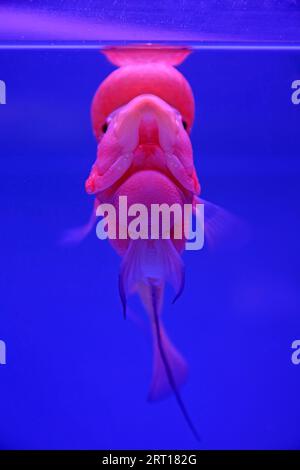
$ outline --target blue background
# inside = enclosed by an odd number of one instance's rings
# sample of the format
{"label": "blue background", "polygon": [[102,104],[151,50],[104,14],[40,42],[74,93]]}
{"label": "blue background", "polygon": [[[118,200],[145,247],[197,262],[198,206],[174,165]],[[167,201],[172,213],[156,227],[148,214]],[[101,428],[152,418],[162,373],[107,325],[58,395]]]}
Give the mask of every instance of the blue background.
{"label": "blue background", "polygon": [[[0,252],[1,267],[0,336],[7,343],[7,366],[0,366],[0,446],[4,449],[47,449],[206,448],[300,448],[299,432],[300,410],[299,398],[300,368],[291,363],[291,343],[300,337],[300,280],[299,265],[300,209],[299,205],[300,147],[299,139],[300,107],[291,103],[291,82],[300,78],[299,52],[261,51],[195,51],[181,67],[194,89],[197,109],[192,136],[197,170],[203,189],[204,197],[240,215],[251,225],[252,237],[247,245],[235,250],[189,252],[185,256],[187,278],[184,294],[172,307],[169,293],[166,299],[164,317],[170,335],[190,364],[190,379],[181,392],[202,437],[202,444],[195,442],[173,398],[154,404],[147,403],[146,398],[151,376],[151,342],[136,322],[124,322],[117,290],[118,257],[107,243],[98,241],[94,232],[78,247],[59,246],[59,240],[64,230],[87,222],[93,202],[84,192],[84,182],[96,154],[96,144],[92,134],[89,115],[91,99],[98,85],[113,68],[97,51],[0,51],[0,78],[7,83],[7,106],[0,106],[0,209],[1,213]],[[141,306],[134,300],[132,309],[139,318],[144,316]]]}

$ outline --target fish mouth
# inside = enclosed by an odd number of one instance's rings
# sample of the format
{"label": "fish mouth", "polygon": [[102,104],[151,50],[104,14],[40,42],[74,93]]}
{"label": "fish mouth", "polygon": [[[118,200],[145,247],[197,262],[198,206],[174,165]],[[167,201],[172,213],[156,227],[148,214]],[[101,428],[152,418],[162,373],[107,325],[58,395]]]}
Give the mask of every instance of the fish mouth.
{"label": "fish mouth", "polygon": [[[160,98],[154,95],[145,94],[135,98],[126,105],[116,111],[110,118],[109,131],[105,145],[99,149],[111,159],[110,165],[104,163],[106,158],[97,160],[86,183],[86,189],[89,194],[94,194],[106,191],[113,192],[130,176],[134,173],[143,170],[152,170],[162,173],[181,189],[193,193],[195,189],[193,177],[193,165],[184,163],[181,159],[181,154],[185,151],[185,159],[192,158],[192,150],[188,138],[183,133],[180,113]],[[109,156],[111,140],[112,144],[113,157]]]}
{"label": "fish mouth", "polygon": [[133,152],[140,146],[159,146],[164,153],[172,153],[179,130],[180,115],[177,111],[160,98],[154,95],[148,94],[144,94],[135,98],[119,111],[114,127],[114,132],[119,143],[126,152]]}

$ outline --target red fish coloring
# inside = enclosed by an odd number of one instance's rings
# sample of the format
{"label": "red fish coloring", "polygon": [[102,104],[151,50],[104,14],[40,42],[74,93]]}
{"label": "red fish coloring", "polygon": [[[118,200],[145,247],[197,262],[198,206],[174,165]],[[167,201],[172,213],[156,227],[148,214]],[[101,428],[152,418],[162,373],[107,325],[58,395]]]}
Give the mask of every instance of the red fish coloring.
{"label": "red fish coloring", "polygon": [[[194,118],[194,99],[190,85],[184,77],[174,66],[181,64],[190,52],[185,49],[111,49],[104,51],[107,58],[118,67],[100,85],[94,96],[91,112],[93,129],[98,144],[96,158],[85,184],[86,192],[95,199],[94,213],[88,225],[75,234],[76,238],[82,238],[94,225],[98,205],[109,203],[117,209],[120,196],[127,197],[128,205],[141,204],[150,209],[151,204],[185,205],[199,203],[200,186],[195,169],[190,134]],[[198,434],[180,394],[180,387],[187,379],[187,364],[166,334],[162,320],[163,302],[165,286],[170,283],[174,290],[174,301],[182,293],[184,286],[184,267],[181,255],[185,246],[185,238],[175,239],[172,226],[169,239],[160,238],[155,240],[120,238],[110,239],[111,246],[121,257],[119,280],[119,291],[125,318],[128,298],[135,293],[139,295],[148,316],[153,338],[153,373],[148,400],[156,400],[173,393],[185,419],[197,439]]]}

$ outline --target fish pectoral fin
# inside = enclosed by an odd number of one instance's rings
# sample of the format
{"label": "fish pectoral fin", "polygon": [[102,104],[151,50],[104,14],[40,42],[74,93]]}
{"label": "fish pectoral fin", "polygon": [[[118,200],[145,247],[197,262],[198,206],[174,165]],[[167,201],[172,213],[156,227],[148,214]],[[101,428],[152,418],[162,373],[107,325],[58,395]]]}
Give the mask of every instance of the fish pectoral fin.
{"label": "fish pectoral fin", "polygon": [[226,249],[237,249],[247,244],[251,237],[251,230],[247,222],[238,216],[217,205],[196,196],[194,196],[193,205],[195,215],[197,216],[197,204],[204,204],[204,225],[205,241],[210,249],[215,249],[223,247]]}
{"label": "fish pectoral fin", "polygon": [[93,167],[85,185],[88,194],[95,194],[101,191],[103,191],[109,188],[121,178],[131,166],[133,159],[133,153],[128,153],[120,156],[106,171],[102,173],[99,169],[96,163]]}
{"label": "fish pectoral fin", "polygon": [[67,230],[64,232],[60,240],[60,244],[62,245],[73,244],[77,244],[79,243],[87,237],[93,228],[96,222],[96,212],[98,203],[99,202],[95,201],[93,209],[89,219],[87,223],[81,226]]}
{"label": "fish pectoral fin", "polygon": [[195,172],[189,173],[180,160],[176,155],[172,154],[168,154],[166,157],[166,163],[167,167],[172,174],[176,179],[184,188],[193,193],[197,194],[199,191],[199,184],[196,176],[195,180]]}

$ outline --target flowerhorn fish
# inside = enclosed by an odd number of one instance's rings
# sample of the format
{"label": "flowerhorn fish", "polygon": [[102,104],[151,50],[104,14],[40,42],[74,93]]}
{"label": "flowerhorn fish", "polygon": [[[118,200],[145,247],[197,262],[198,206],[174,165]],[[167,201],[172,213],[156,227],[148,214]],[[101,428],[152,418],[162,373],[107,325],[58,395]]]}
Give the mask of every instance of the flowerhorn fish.
{"label": "flowerhorn fish", "polygon": [[[94,225],[97,209],[103,204],[111,204],[118,212],[121,197],[126,197],[128,206],[141,204],[148,209],[154,204],[166,204],[170,207],[175,204],[183,208],[185,204],[194,205],[199,202],[200,187],[194,165],[192,145],[189,137],[194,117],[194,97],[189,83],[175,67],[183,61],[190,52],[185,49],[152,49],[132,48],[116,49],[112,48],[104,51],[106,56],[117,68],[101,83],[94,97],[91,110],[93,129],[98,142],[97,157],[85,185],[87,193],[95,196],[94,211],[89,223],[74,234],[73,238],[82,239]],[[119,290],[125,318],[128,298],[133,292],[138,294],[148,314],[153,335],[153,376],[149,394],[149,400],[156,400],[173,392],[186,421],[197,440],[198,434],[178,390],[187,378],[187,364],[166,335],[161,318],[164,290],[167,283],[174,287],[176,300],[184,288],[184,267],[181,255],[185,247],[185,236],[175,237],[175,223],[172,224],[169,238],[163,238],[161,231],[157,239],[133,239],[128,236],[117,236],[110,239],[111,245],[122,258],[119,280]],[[221,226],[226,213],[205,201],[205,209],[211,210],[213,223],[208,224],[208,238]],[[119,235],[121,221],[117,221],[116,230]]]}

